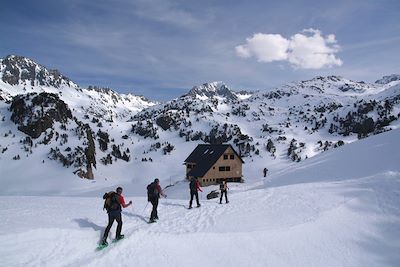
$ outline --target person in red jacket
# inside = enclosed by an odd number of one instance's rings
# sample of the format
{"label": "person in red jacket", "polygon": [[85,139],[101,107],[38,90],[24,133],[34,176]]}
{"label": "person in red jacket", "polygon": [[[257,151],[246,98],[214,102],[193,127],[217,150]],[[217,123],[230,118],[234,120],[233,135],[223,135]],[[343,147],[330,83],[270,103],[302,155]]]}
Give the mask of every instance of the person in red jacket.
{"label": "person in red jacket", "polygon": [[117,222],[116,239],[118,240],[124,238],[124,235],[121,234],[122,226],[122,217],[121,215],[122,207],[125,208],[129,207],[132,203],[130,200],[128,204],[126,204],[124,198],[122,195],[123,188],[119,187],[116,190],[116,194],[114,193],[111,197],[110,205],[108,209],[107,208],[108,218],[108,224],[105,230],[102,241],[102,245],[108,245],[107,240],[108,235],[114,221],[115,219]]}
{"label": "person in red jacket", "polygon": [[201,206],[199,202],[198,191],[202,192],[199,181],[198,181],[197,177],[193,177],[190,182],[189,186],[190,190],[191,200],[190,198],[189,209],[193,208],[192,207],[192,204],[194,196],[196,197],[197,207],[199,207]]}

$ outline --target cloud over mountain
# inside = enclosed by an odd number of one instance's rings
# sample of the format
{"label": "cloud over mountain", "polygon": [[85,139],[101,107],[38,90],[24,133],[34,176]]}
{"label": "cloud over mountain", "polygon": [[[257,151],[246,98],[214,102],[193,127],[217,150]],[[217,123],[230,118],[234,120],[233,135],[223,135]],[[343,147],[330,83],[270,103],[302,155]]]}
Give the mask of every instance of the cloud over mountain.
{"label": "cloud over mountain", "polygon": [[263,62],[286,61],[290,63],[293,68],[310,69],[320,69],[326,67],[340,66],[344,63],[335,55],[340,49],[334,34],[324,36],[320,30],[312,29],[306,29],[299,33],[295,34],[288,39],[279,34],[273,34],[255,33],[252,37],[246,38],[246,43],[241,45],[236,46],[236,53],[239,57],[246,58],[254,57],[259,62]]}

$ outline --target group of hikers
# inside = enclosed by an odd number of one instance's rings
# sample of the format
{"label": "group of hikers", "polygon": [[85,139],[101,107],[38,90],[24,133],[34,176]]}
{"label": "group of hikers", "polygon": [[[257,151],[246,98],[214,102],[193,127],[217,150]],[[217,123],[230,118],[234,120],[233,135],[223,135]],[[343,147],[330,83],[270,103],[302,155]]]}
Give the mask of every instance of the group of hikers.
{"label": "group of hikers", "polygon": [[[108,245],[107,238],[114,221],[117,221],[116,240],[124,238],[124,234],[121,234],[122,226],[122,215],[121,217],[122,208],[126,208],[133,204],[131,200],[126,204],[123,196],[122,195],[123,189],[120,187],[118,187],[115,192],[104,193],[103,199],[105,199],[104,207],[107,211],[108,215],[108,224],[105,230],[102,240],[101,245],[106,246]],[[152,209],[150,217],[149,223],[153,223],[159,219],[157,209],[160,196],[167,197],[167,196],[161,188],[159,179],[157,177],[154,181],[147,186],[147,192],[148,200],[152,205]],[[198,181],[197,177],[193,177],[190,181],[189,186],[190,192],[190,196],[189,209],[192,209],[192,204],[195,196],[197,207],[200,207],[201,205],[199,201],[198,191],[203,192]],[[228,187],[226,179],[220,185],[220,189],[221,193],[220,198],[220,204],[222,204],[222,199],[225,194],[225,202],[229,203],[227,195]]]}

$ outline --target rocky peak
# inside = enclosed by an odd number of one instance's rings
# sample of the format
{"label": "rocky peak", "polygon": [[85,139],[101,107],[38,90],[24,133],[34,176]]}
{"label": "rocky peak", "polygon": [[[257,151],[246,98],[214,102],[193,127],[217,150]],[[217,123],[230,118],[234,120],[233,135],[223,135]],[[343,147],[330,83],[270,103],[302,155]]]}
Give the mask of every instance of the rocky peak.
{"label": "rocky peak", "polygon": [[74,84],[67,77],[62,74],[57,70],[52,70],[34,62],[34,61],[28,58],[20,56],[14,55],[10,55],[5,58],[0,60],[0,70],[2,81],[11,85],[17,85],[23,83],[28,83],[32,86],[38,85],[43,86],[52,86],[58,88],[62,85],[73,86]]}
{"label": "rocky peak", "polygon": [[230,90],[224,83],[219,81],[220,82],[215,82],[205,83],[201,85],[197,86],[195,86],[191,89],[187,95],[189,96],[201,98],[213,98],[218,96],[221,97],[225,98],[229,100],[237,100],[238,97],[237,97],[235,93]]}
{"label": "rocky peak", "polygon": [[314,92],[323,93],[327,93],[336,95],[340,95],[344,93],[349,94],[357,94],[368,93],[372,86],[363,82],[358,82],[343,78],[344,77],[331,75],[332,76],[318,76],[310,80],[302,81],[298,83],[295,83],[295,87],[301,89],[310,89]]}
{"label": "rocky peak", "polygon": [[380,79],[376,81],[375,82],[375,83],[380,84],[387,84],[394,81],[400,81],[400,75],[396,74],[391,74],[393,75],[383,76],[384,77]]}

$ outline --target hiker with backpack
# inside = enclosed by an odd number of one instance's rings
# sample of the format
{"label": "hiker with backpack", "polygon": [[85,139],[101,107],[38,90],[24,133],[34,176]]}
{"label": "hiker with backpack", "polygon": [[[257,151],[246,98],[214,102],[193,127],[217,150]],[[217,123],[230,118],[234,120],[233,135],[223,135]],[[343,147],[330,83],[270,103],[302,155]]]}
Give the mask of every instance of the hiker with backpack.
{"label": "hiker with backpack", "polygon": [[125,237],[121,234],[122,226],[122,219],[121,212],[122,210],[121,205],[124,209],[128,207],[132,204],[131,200],[127,205],[122,194],[123,189],[120,187],[118,187],[115,192],[104,193],[103,199],[105,199],[104,207],[107,211],[108,215],[108,224],[105,230],[102,241],[102,245],[106,246],[108,245],[107,240],[108,235],[111,228],[115,219],[118,223],[116,231],[116,240],[119,240]]}
{"label": "hiker with backpack", "polygon": [[226,203],[229,203],[227,196],[227,192],[229,188],[228,188],[227,184],[227,180],[224,180],[220,185],[221,196],[220,197],[220,204],[222,204],[222,200],[224,193],[225,195],[225,199]]}
{"label": "hiker with backpack", "polygon": [[167,196],[163,191],[159,183],[159,179],[157,177],[152,183],[147,186],[148,202],[151,202],[152,206],[153,206],[151,214],[149,223],[152,223],[159,219],[157,209],[160,196],[160,195],[166,198]]}
{"label": "hiker with backpack", "polygon": [[197,178],[198,177],[193,177],[190,182],[189,186],[190,190],[190,196],[191,196],[189,205],[189,209],[193,208],[192,207],[192,204],[194,196],[196,197],[197,207],[199,207],[201,206],[199,202],[198,191],[199,191],[203,192],[200,186],[200,184]]}

